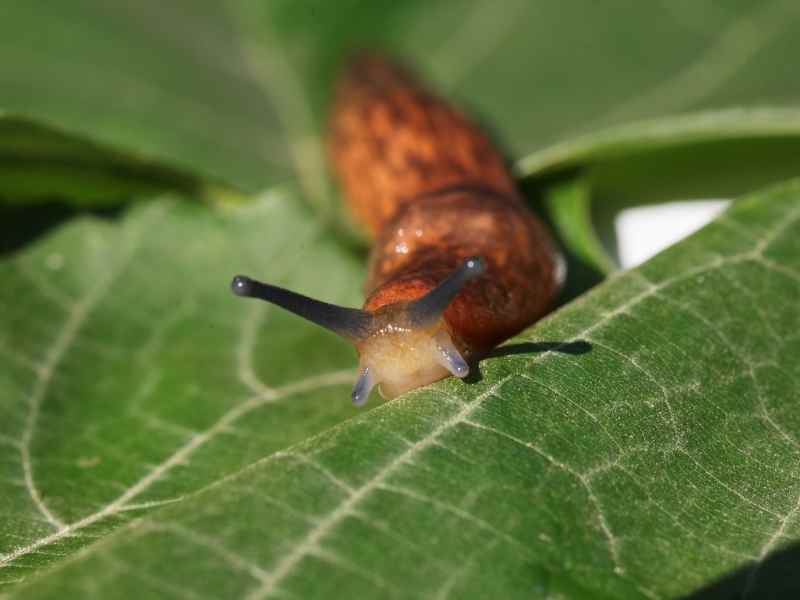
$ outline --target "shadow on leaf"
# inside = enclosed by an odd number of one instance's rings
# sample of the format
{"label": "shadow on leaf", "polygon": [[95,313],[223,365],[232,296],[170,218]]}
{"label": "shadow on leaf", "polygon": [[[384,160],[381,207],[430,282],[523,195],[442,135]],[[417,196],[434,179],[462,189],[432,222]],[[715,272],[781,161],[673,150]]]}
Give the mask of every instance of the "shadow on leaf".
{"label": "shadow on leaf", "polygon": [[482,380],[482,374],[480,370],[480,363],[485,360],[516,355],[531,355],[546,352],[554,352],[573,355],[587,354],[592,348],[592,344],[585,340],[577,340],[572,342],[554,341],[512,343],[495,348],[479,358],[472,366],[469,374],[464,380],[469,383],[476,383]]}
{"label": "shadow on leaf", "polygon": [[550,351],[555,352],[574,355],[587,353],[591,350],[592,346],[590,342],[583,340],[579,340],[572,342],[526,342],[510,344],[498,347],[489,352],[484,358],[494,358],[512,355],[527,354],[532,354]]}
{"label": "shadow on leaf", "polygon": [[17,251],[70,220],[76,217],[90,215],[107,219],[117,219],[122,213],[124,205],[99,208],[77,208],[60,202],[49,202],[35,205],[0,205],[0,257]]}
{"label": "shadow on leaf", "polygon": [[769,555],[756,569],[754,563],[748,563],[688,596],[684,596],[682,600],[757,600],[768,599],[779,600],[800,598],[800,543],[795,543]]}

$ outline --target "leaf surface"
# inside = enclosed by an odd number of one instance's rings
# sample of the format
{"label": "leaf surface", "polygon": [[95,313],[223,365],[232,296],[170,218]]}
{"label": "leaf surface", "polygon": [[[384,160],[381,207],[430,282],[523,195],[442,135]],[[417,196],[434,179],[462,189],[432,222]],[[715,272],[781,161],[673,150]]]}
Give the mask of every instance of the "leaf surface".
{"label": "leaf surface", "polygon": [[[4,265],[2,305],[11,318],[2,338],[10,367],[3,371],[3,438],[10,477],[3,481],[3,577],[10,597],[86,596],[243,597],[472,597],[669,598],[685,595],[741,567],[740,589],[755,597],[772,589],[767,567],[750,567],[798,536],[800,422],[796,413],[800,317],[800,233],[800,184],[794,183],[743,200],[711,226],[633,271],[616,276],[522,335],[511,349],[483,362],[478,383],[448,380],[399,398],[310,438],[350,414],[345,386],[354,362],[337,341],[283,314],[229,297],[226,274],[245,269],[330,300],[354,303],[360,268],[282,198],[269,198],[223,217],[185,204],[156,203],[132,209],[119,224],[84,220],[58,231]],[[300,258],[287,242],[289,236],[305,248]],[[337,274],[323,285],[319,272]],[[148,286],[155,276],[164,287]]]}
{"label": "leaf surface", "polygon": [[[10,551],[29,540],[61,530],[65,524],[78,522],[105,506],[109,515],[183,496],[230,472],[232,464],[242,465],[327,428],[356,412],[349,403],[349,388],[354,378],[354,355],[343,342],[288,315],[234,297],[228,286],[233,275],[240,271],[344,304],[358,304],[361,260],[347,254],[297,205],[275,195],[258,200],[251,208],[222,213],[173,201],[149,202],[118,217],[78,217],[2,261],[2,322],[0,326],[2,443],[7,475],[2,481],[4,549]],[[2,569],[3,580],[14,580],[19,573],[14,566]],[[326,272],[332,279],[319,279],[318,272]]]}

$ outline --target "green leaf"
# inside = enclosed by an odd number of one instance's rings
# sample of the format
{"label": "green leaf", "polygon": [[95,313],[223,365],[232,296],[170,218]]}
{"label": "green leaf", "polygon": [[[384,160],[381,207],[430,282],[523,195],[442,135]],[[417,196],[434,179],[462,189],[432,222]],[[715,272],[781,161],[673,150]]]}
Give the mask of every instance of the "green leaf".
{"label": "green leaf", "polygon": [[[307,201],[327,207],[329,198],[319,138],[328,104],[331,80],[343,56],[354,48],[379,46],[408,59],[443,92],[468,105],[507,143],[510,156],[523,156],[569,138],[631,121],[700,113],[713,120],[722,109],[793,107],[800,99],[800,84],[787,57],[798,55],[800,14],[794,1],[687,2],[603,4],[580,1],[549,3],[508,0],[501,9],[489,0],[432,3],[421,0],[364,2],[208,0],[114,2],[85,0],[41,7],[29,2],[8,3],[0,11],[0,78],[3,88],[0,110],[41,119],[99,142],[159,159],[250,190],[259,190],[297,175]],[[786,121],[778,129],[792,129]]]}
{"label": "green leaf", "polygon": [[594,225],[591,218],[591,202],[590,187],[585,179],[579,177],[568,181],[552,185],[546,195],[546,207],[554,225],[561,234],[564,242],[563,246],[578,258],[606,275],[616,269],[612,260],[605,251],[596,235]]}
{"label": "green leaf", "polygon": [[[171,496],[188,494],[254,460],[325,429],[355,413],[348,399],[354,377],[354,354],[341,340],[261,303],[239,300],[229,290],[230,279],[238,272],[248,273],[310,294],[346,304],[359,304],[362,260],[343,251],[298,205],[274,193],[250,206],[219,215],[199,206],[166,201],[143,205],[117,217],[82,217],[1,262],[0,372],[0,436],[7,476],[2,478],[2,546],[7,551],[91,514],[102,504],[133,509]],[[13,566],[0,570],[4,581],[16,579],[23,572]]]}
{"label": "green leaf", "polygon": [[761,109],[757,110],[735,110],[633,123],[567,141],[522,158],[517,165],[518,174],[525,178],[528,186],[571,178],[578,170],[586,185],[592,188],[594,196],[602,198],[604,209],[609,204],[620,206],[682,199],[732,197],[753,191],[767,184],[795,176],[800,166],[797,157],[800,150],[800,110]]}
{"label": "green leaf", "polygon": [[57,200],[80,206],[115,206],[127,200],[151,196],[160,193],[173,192],[202,197],[221,196],[226,193],[231,197],[234,193],[219,186],[215,189],[187,173],[104,147],[32,121],[0,116],[0,202],[18,205],[43,204]]}
{"label": "green leaf", "polygon": [[[568,298],[584,290],[593,270],[597,275],[615,270],[613,221],[623,208],[651,203],[710,198],[735,198],[763,187],[796,176],[800,169],[800,112],[793,110],[762,109],[758,110],[736,110],[634,123],[569,140],[523,158],[515,165],[523,187],[531,197],[543,196],[545,208],[570,260],[574,281],[567,282]],[[607,242],[608,249],[600,241],[600,237]]]}
{"label": "green leaf", "polygon": [[248,271],[343,304],[357,302],[360,261],[344,253],[285,198],[271,197],[221,216],[187,204],[161,202],[131,209],[118,224],[87,219],[71,224],[3,264],[3,309],[2,437],[9,476],[3,479],[2,576],[9,597],[358,597],[471,597],[668,598],[687,594],[733,572],[728,584],[757,598],[776,590],[769,563],[753,566],[798,537],[800,422],[797,417],[800,292],[800,183],[795,182],[742,201],[711,226],[633,271],[613,278],[522,335],[511,348],[482,363],[479,382],[448,380],[397,399],[328,430],[352,413],[344,387],[355,361],[339,341],[288,315],[230,297],[226,280],[234,271]]}

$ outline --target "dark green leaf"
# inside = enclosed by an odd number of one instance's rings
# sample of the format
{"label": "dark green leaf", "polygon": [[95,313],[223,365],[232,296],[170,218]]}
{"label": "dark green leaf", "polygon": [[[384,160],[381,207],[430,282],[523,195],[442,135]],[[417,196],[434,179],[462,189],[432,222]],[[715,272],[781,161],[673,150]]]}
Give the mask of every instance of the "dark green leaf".
{"label": "dark green leaf", "polygon": [[[226,193],[221,185],[216,190],[186,173],[100,146],[38,123],[16,118],[0,117],[0,202],[18,205],[41,204],[56,200],[80,206],[116,206],[127,200],[138,197],[146,197],[165,192],[178,192],[203,197],[214,195],[221,197]],[[233,196],[234,192],[229,190],[228,195]]]}
{"label": "dark green leaf", "polygon": [[[633,121],[700,112],[708,137],[737,121],[745,131],[758,117],[729,108],[792,107],[800,100],[800,82],[788,57],[798,55],[800,15],[795,1],[751,2],[594,3],[577,0],[552,4],[519,0],[504,2],[501,10],[490,0],[442,2],[380,0],[373,2],[203,0],[116,2],[86,0],[42,6],[28,2],[7,3],[0,13],[0,82],[3,88],[0,110],[44,119],[99,142],[158,158],[249,189],[260,189],[297,175],[307,201],[327,206],[328,195],[319,140],[335,71],[345,54],[356,47],[382,47],[410,60],[443,92],[474,108],[507,144],[510,156],[522,156],[578,135]],[[524,164],[527,169],[577,154],[577,147],[558,146]],[[797,132],[797,117],[768,117],[777,133]],[[658,127],[680,132],[683,118]],[[647,144],[651,131],[640,129],[634,133]]]}

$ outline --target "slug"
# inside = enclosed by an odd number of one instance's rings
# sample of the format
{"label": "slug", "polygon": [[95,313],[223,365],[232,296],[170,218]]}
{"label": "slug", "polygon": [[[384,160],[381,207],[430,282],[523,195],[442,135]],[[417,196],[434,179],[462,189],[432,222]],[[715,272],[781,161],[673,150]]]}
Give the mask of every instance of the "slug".
{"label": "slug", "polygon": [[469,373],[469,363],[547,313],[563,281],[564,264],[542,222],[526,206],[502,157],[484,133],[460,111],[424,88],[403,68],[376,54],[363,54],[350,63],[337,83],[327,143],[331,163],[354,215],[363,224],[373,240],[365,286],[366,300],[362,309],[346,308],[330,304],[239,275],[230,284],[236,295],[266,300],[328,329],[354,343],[359,356],[359,375],[351,394],[354,405],[363,405],[376,384],[386,399],[451,375],[462,378]]}

